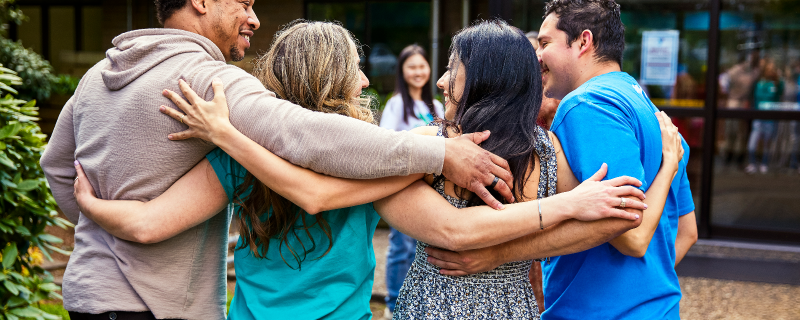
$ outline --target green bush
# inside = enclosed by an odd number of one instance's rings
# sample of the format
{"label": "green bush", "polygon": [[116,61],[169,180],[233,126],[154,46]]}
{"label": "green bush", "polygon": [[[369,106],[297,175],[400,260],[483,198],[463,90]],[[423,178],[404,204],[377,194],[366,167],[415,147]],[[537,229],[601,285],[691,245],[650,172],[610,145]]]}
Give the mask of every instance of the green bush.
{"label": "green bush", "polygon": [[36,122],[38,113],[35,101],[27,102],[13,97],[18,92],[10,86],[21,84],[22,80],[15,72],[0,66],[0,94],[7,92],[6,96],[0,97],[0,169],[0,189],[2,193],[0,200],[0,250],[2,265],[0,276],[0,320],[33,319],[58,319],[59,317],[42,311],[37,306],[40,301],[51,299],[62,299],[57,292],[60,288],[54,284],[52,275],[38,266],[43,257],[51,260],[50,251],[70,254],[53,245],[63,241],[45,232],[45,226],[58,226],[64,228],[71,226],[69,222],[57,216],[56,204],[52,196],[39,163],[45,144],[46,135],[42,134],[39,126]]}
{"label": "green bush", "polygon": [[18,96],[23,99],[31,99],[44,100],[49,98],[54,86],[59,80],[58,76],[53,74],[53,69],[50,63],[38,54],[25,48],[20,41],[15,42],[8,39],[0,39],[0,64],[16,72],[24,81],[18,84],[19,88]]}

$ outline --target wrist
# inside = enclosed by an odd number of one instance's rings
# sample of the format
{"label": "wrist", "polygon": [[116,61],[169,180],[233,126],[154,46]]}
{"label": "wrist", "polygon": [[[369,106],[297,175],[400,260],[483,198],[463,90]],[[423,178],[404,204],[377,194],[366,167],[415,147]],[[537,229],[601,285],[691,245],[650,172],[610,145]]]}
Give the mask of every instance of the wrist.
{"label": "wrist", "polygon": [[215,129],[210,133],[209,137],[211,142],[216,145],[220,146],[226,142],[230,142],[238,131],[228,122],[224,122],[218,126],[215,126]]}

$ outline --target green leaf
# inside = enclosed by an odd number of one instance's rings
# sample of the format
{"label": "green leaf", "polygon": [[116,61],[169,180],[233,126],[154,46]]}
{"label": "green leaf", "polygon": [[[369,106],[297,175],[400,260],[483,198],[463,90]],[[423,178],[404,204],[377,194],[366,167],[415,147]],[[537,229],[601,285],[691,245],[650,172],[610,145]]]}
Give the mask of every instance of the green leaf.
{"label": "green leaf", "polygon": [[52,283],[46,283],[39,286],[39,289],[47,291],[57,291],[61,289],[59,286],[54,283],[50,282]]}
{"label": "green leaf", "polygon": [[[31,235],[30,231],[25,226],[19,225],[15,227],[15,230],[20,234],[27,237],[30,237]],[[4,258],[4,262],[5,264],[5,260]]]}
{"label": "green leaf", "polygon": [[0,273],[0,281],[3,281],[7,279],[7,275],[4,273]]}
{"label": "green leaf", "polygon": [[59,253],[63,255],[67,255],[67,256],[71,255],[71,251],[64,250],[62,249],[46,243],[42,244],[47,248],[54,251]]}
{"label": "green leaf", "polygon": [[11,282],[7,280],[3,281],[3,283],[6,289],[7,289],[15,296],[19,294],[19,290],[17,289],[16,285]]}
{"label": "green leaf", "polygon": [[6,305],[8,307],[16,307],[27,303],[27,301],[26,300],[16,296],[12,296],[8,301]]}
{"label": "green leaf", "polygon": [[8,320],[18,320],[20,319],[16,316],[12,314],[7,314],[4,316],[6,316]]}
{"label": "green leaf", "polygon": [[22,125],[18,122],[14,122],[16,123],[6,125],[1,129],[0,130],[0,139],[3,139],[12,136],[16,135],[22,127]]}
{"label": "green leaf", "polygon": [[52,243],[62,243],[63,241],[62,239],[50,234],[40,234],[38,237],[40,240],[45,241]]}
{"label": "green leaf", "polygon": [[11,168],[12,169],[16,169],[15,164],[13,161],[11,161],[5,153],[6,152],[2,152],[1,154],[0,152],[0,164],[4,165]]}
{"label": "green leaf", "polygon": [[12,243],[9,243],[3,251],[3,259],[2,264],[5,270],[6,269],[10,269],[13,265],[18,255],[18,251],[16,245]]}
{"label": "green leaf", "polygon": [[4,233],[10,233],[14,230],[13,229],[3,224],[0,224],[0,231],[2,231]]}
{"label": "green leaf", "polygon": [[17,189],[23,191],[30,191],[35,189],[39,186],[40,182],[39,180],[25,180],[18,184],[17,185]]}
{"label": "green leaf", "polygon": [[15,308],[10,310],[9,312],[15,315],[22,317],[26,317],[33,318],[40,317],[42,312],[39,310],[30,306],[26,306],[28,307],[20,308]]}

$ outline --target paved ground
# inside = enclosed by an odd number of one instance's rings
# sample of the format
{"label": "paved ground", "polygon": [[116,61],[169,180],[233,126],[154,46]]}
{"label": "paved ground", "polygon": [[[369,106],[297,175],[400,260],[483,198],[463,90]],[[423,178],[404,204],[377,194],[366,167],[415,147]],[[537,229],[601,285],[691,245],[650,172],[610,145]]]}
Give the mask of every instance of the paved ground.
{"label": "paved ground", "polygon": [[[734,280],[749,277],[771,278],[771,274],[779,273],[781,269],[775,269],[775,265],[782,267],[787,265],[795,267],[788,272],[795,272],[788,278],[800,276],[800,247],[773,247],[781,250],[762,250],[759,246],[739,245],[729,245],[723,242],[701,241],[690,252],[685,261],[688,264],[696,261],[702,262],[710,258],[712,262],[722,262],[756,263],[755,268],[737,269],[736,265],[728,266],[719,266],[713,270],[697,270],[693,267],[679,269],[679,279],[684,296],[681,302],[681,319],[725,319],[736,320],[740,319],[757,320],[800,319],[800,283],[796,284],[770,283]],[[377,265],[373,290],[373,296],[385,296],[385,271],[386,249],[388,245],[388,229],[378,229],[375,234],[374,241]],[[373,303],[372,307],[377,319],[381,319],[384,305],[380,303]],[[682,272],[700,274],[707,277],[681,276]],[[720,274],[729,279],[718,279]]]}

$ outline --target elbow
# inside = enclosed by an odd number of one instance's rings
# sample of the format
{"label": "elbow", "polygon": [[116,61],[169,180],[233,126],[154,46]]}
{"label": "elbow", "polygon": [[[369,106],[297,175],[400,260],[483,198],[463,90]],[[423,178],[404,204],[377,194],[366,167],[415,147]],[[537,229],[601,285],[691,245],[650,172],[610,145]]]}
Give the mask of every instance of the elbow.
{"label": "elbow", "polygon": [[469,228],[460,228],[452,226],[445,226],[439,233],[439,238],[443,242],[438,244],[438,247],[451,251],[458,252],[468,250],[473,248],[472,237],[469,236],[470,232],[465,232],[463,231]]}
{"label": "elbow", "polygon": [[644,240],[640,237],[635,237],[625,246],[623,250],[620,250],[621,253],[628,256],[638,258],[642,258],[646,253],[649,246],[649,241]]}
{"label": "elbow", "polygon": [[129,240],[142,244],[154,244],[164,240],[160,239],[153,234],[154,233],[143,231],[139,231],[141,232],[135,232]]}

